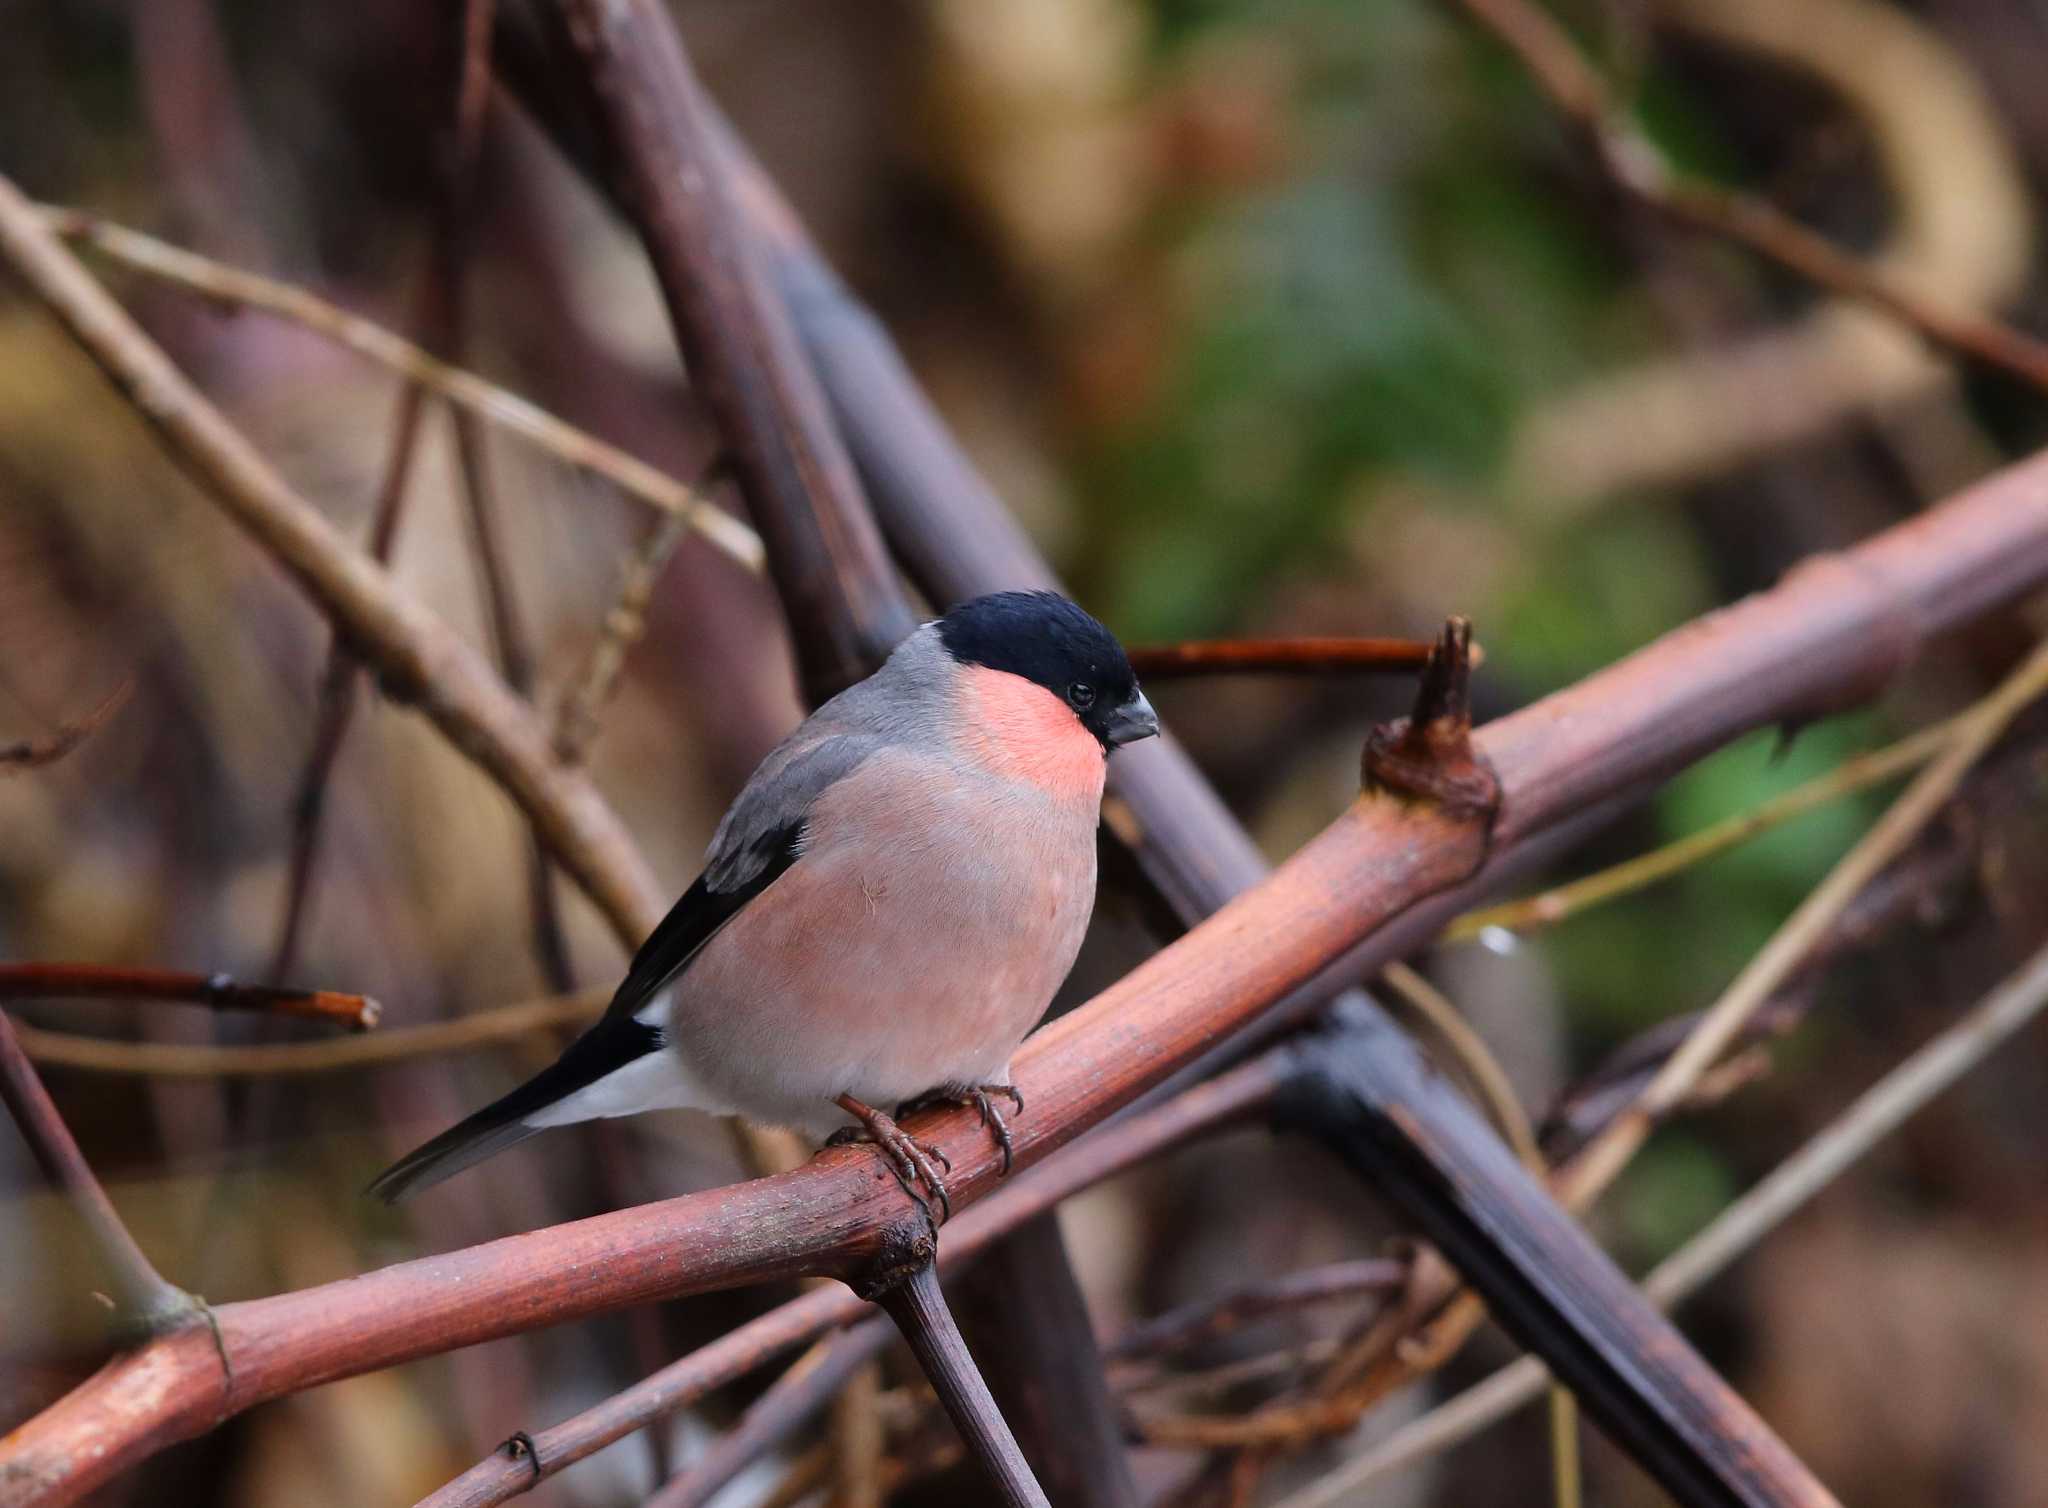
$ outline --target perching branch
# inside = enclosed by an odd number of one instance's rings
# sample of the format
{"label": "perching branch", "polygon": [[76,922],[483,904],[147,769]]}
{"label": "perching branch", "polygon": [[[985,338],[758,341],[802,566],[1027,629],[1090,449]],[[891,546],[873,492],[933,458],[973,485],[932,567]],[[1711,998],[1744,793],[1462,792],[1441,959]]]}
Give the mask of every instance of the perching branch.
{"label": "perching branch", "polygon": [[[500,1454],[486,1459],[421,1503],[418,1508],[488,1508],[527,1491],[532,1484],[687,1405],[708,1390],[825,1331],[857,1320],[866,1306],[846,1289],[818,1288],[738,1328],[708,1346],[564,1423],[529,1437],[534,1453],[530,1461]],[[969,1261],[1000,1236],[1056,1207],[1065,1198],[1204,1132],[1259,1111],[1278,1090],[1289,1067],[1285,1053],[1274,1051],[1089,1137],[1046,1164],[1014,1179],[947,1225],[940,1255],[942,1268]]]}
{"label": "perching branch", "polygon": [[65,963],[0,964],[0,1000],[70,998],[99,999],[151,999],[306,1018],[344,1025],[363,1031],[378,1025],[382,1006],[373,998],[340,992],[242,984],[226,973],[201,974],[176,971]]}

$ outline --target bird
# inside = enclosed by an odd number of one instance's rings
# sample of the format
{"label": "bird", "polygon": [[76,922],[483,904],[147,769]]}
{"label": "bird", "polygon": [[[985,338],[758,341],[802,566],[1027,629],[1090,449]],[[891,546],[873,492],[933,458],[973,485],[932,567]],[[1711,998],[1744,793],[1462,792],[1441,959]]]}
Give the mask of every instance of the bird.
{"label": "bird", "polygon": [[792,1128],[820,1141],[874,1141],[914,1200],[925,1190],[950,1209],[937,1149],[911,1139],[888,1113],[939,1101],[974,1105],[1010,1164],[1011,1136],[998,1099],[1024,1112],[1008,1063],[1071,969],[1094,907],[1098,824],[1108,758],[1123,745],[1159,734],[1159,722],[1115,636],[1081,607],[1053,591],[1010,591],[974,598],[915,629],[870,676],[824,702],[761,761],[715,829],[702,871],[637,952],[602,1017],[539,1074],[391,1165],[368,1189],[393,1204],[551,1127],[666,1108],[688,1108]]}

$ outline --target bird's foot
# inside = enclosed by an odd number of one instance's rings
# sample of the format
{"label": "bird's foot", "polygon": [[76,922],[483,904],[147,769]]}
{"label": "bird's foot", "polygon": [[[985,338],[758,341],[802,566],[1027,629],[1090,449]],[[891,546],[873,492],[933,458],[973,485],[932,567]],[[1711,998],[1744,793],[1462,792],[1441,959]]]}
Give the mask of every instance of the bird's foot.
{"label": "bird's foot", "polygon": [[1013,1113],[1021,1115],[1025,1104],[1021,1092],[1012,1084],[984,1084],[943,1089],[927,1094],[898,1108],[899,1117],[918,1109],[940,1106],[965,1105],[976,1109],[982,1125],[988,1128],[1002,1155],[1002,1174],[1011,1172],[1014,1159],[1013,1140],[1006,1120],[993,1101],[999,1097],[1010,1099]]}
{"label": "bird's foot", "polygon": [[950,1161],[936,1144],[920,1143],[903,1131],[890,1116],[845,1093],[836,1098],[835,1104],[855,1117],[860,1124],[843,1128],[826,1140],[828,1146],[870,1142],[882,1151],[906,1193],[930,1215],[930,1207],[920,1190],[920,1184],[940,1204],[936,1224],[950,1217],[950,1195],[938,1168],[951,1169]]}

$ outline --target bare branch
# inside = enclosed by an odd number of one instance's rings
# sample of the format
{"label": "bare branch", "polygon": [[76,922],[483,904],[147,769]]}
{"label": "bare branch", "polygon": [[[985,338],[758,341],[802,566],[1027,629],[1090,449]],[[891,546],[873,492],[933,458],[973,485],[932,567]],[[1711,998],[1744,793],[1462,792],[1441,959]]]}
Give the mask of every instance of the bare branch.
{"label": "bare branch", "polygon": [[[1130,647],[1126,653],[1141,680],[1247,673],[1325,674],[1336,673],[1412,673],[1423,669],[1432,647],[1431,641],[1388,638],[1299,637],[1279,639],[1191,641],[1163,645]],[[1473,665],[1483,664],[1483,652],[1474,645]]]}
{"label": "bare branch", "polygon": [[1591,144],[1600,166],[1619,188],[1657,212],[1684,225],[1737,242],[1813,284],[1883,310],[1937,346],[1995,368],[2048,392],[2048,343],[1998,321],[1950,308],[1905,286],[1761,200],[1675,173],[1650,141],[1615,113],[1606,87],[1556,20],[1527,0],[1457,0],[1464,10],[1513,52],[1538,87]]}
{"label": "bare branch", "polygon": [[226,973],[201,974],[167,970],[128,968],[86,964],[36,962],[0,965],[0,1000],[67,998],[106,999],[152,999],[321,1020],[365,1031],[377,1025],[382,1009],[378,1001],[361,995],[331,991],[242,984]]}
{"label": "bare branch", "polygon": [[54,733],[39,739],[27,739],[0,745],[0,776],[47,765],[62,759],[93,734],[127,701],[133,690],[133,682],[124,680],[94,708],[82,717],[59,725]]}
{"label": "bare branch", "polygon": [[892,1334],[887,1322],[876,1316],[815,1344],[748,1407],[737,1424],[679,1474],[646,1501],[645,1508],[700,1508],[744,1469],[825,1408],[835,1393],[888,1344]]}
{"label": "bare branch", "polygon": [[590,990],[564,997],[553,997],[475,1012],[459,1018],[327,1041],[239,1045],[114,1041],[17,1025],[24,1050],[37,1062],[81,1071],[172,1078],[258,1078],[349,1071],[458,1051],[588,1023],[602,1011],[609,991]]}
{"label": "bare branch", "polygon": [[[1671,1307],[1692,1295],[1768,1235],[1880,1141],[1992,1053],[2048,1006],[2048,950],[2043,950],[1957,1022],[1913,1053],[1644,1279],[1643,1290],[1659,1307]],[[1278,1505],[1282,1508],[1320,1508],[1354,1500],[1361,1488],[1461,1442],[1537,1398],[1549,1382],[1548,1370],[1533,1356],[1503,1368]]]}
{"label": "bare branch", "polygon": [[888,1287],[876,1300],[895,1320],[973,1456],[986,1471],[999,1501],[1009,1508],[1050,1508],[1050,1503],[1033,1475],[966,1347],[939,1287],[936,1262],[929,1256],[905,1280]]}
{"label": "bare branch", "polygon": [[167,1332],[202,1318],[197,1302],[163,1278],[146,1257],[91,1171],[57,1109],[24,1054],[5,1011],[0,1011],[0,1094],[49,1182],[72,1205],[89,1237],[114,1306],[117,1328],[133,1338]]}
{"label": "bare branch", "polygon": [[501,784],[537,825],[566,870],[584,887],[628,947],[636,946],[660,918],[662,898],[634,845],[586,776],[559,766],[534,715],[443,622],[396,589],[387,574],[352,550],[323,517],[299,496],[58,243],[12,183],[0,178],[0,253],[151,425],[173,454],[225,509],[285,567],[333,619],[356,653],[376,664],[386,692],[416,701],[454,744]]}
{"label": "bare branch", "polygon": [[594,94],[599,126],[609,144],[693,378],[710,409],[777,576],[806,694],[813,703],[862,678],[915,626],[822,393],[732,205],[711,111],[671,22],[650,0],[563,0],[560,8]]}
{"label": "bare branch", "polygon": [[[830,1328],[853,1322],[866,1308],[849,1290],[820,1288],[742,1326],[703,1349],[558,1426],[530,1437],[534,1457],[491,1456],[420,1504],[418,1508],[487,1508],[523,1493],[536,1482],[684,1406],[713,1387]],[[1289,1067],[1285,1052],[1276,1050],[1086,1139],[1057,1158],[1011,1182],[948,1225],[941,1265],[969,1261],[998,1236],[1056,1206],[1060,1201],[1192,1137],[1258,1111],[1278,1089]]]}
{"label": "bare branch", "polygon": [[515,433],[569,465],[605,480],[633,499],[682,519],[724,553],[753,572],[762,569],[763,551],[759,537],[743,522],[725,513],[681,482],[636,457],[560,419],[502,387],[440,359],[397,334],[298,287],[214,261],[78,209],[45,205],[38,210],[53,232],[81,242],[131,270],[198,293],[227,307],[252,309],[303,326],[430,389],[450,403]]}

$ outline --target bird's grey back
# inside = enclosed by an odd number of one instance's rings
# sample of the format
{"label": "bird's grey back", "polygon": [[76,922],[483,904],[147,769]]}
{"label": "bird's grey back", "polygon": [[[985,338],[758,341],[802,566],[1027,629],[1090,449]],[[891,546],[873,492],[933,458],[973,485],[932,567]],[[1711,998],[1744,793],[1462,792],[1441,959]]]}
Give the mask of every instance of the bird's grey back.
{"label": "bird's grey back", "polygon": [[706,881],[713,891],[730,891],[752,880],[770,860],[776,837],[803,820],[822,792],[844,779],[873,753],[885,748],[920,745],[943,751],[950,723],[949,693],[957,670],[932,625],[926,624],[909,636],[874,674],[825,702],[762,761],[720,823],[707,852]]}

